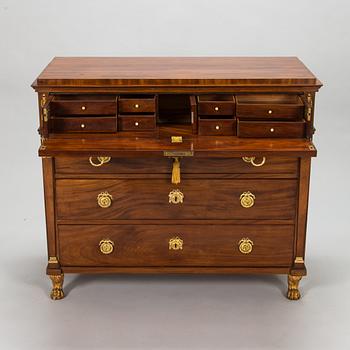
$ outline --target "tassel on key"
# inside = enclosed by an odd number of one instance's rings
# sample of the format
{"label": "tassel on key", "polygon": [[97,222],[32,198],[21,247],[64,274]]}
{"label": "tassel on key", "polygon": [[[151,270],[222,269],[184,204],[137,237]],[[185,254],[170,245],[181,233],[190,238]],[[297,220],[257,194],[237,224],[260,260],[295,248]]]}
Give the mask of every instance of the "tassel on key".
{"label": "tassel on key", "polygon": [[172,178],[172,184],[179,184],[181,179],[180,178],[180,162],[178,157],[175,157],[173,160]]}

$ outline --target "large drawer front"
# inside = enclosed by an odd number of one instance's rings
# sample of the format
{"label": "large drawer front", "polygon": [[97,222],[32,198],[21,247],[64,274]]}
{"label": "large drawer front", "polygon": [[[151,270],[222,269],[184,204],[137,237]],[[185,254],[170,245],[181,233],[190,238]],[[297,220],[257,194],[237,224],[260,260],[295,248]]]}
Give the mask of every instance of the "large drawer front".
{"label": "large drawer front", "polygon": [[[178,185],[172,185],[168,179],[136,180],[81,180],[63,179],[56,182],[56,192],[57,214],[59,219],[81,219],[85,220],[94,219],[294,219],[295,212],[297,180],[231,180],[185,179]],[[169,203],[170,192],[177,189],[184,195],[183,203]],[[249,192],[254,196],[254,204],[248,208],[243,207],[241,201],[242,195]],[[97,196],[106,192],[110,198],[110,206],[104,208],[98,205]]]}
{"label": "large drawer front", "polygon": [[[59,244],[60,263],[64,266],[290,266],[292,259],[294,225],[249,225],[245,226],[239,225],[178,225],[174,226],[166,225],[59,225]],[[252,252],[243,254],[239,248],[242,239],[248,239],[252,245]],[[113,247],[108,254],[102,253],[100,247],[101,241],[108,241],[109,247]],[[182,240],[182,245],[176,250],[168,248],[172,247],[169,241],[174,238]]]}
{"label": "large drawer front", "polygon": [[[93,166],[90,162],[89,157],[57,157],[55,160],[56,172],[63,174],[72,174],[76,173],[87,174],[136,174],[170,174],[172,169],[172,160],[166,157],[154,158],[112,158],[107,162],[99,166]],[[246,162],[241,158],[209,158],[185,157],[181,159],[181,173],[206,174],[267,174],[271,173],[282,174],[297,174],[298,166],[298,159],[285,157],[266,157],[263,166],[254,166],[250,163]],[[97,157],[91,157],[92,163],[99,164]],[[254,163],[260,164],[263,158],[258,156]]]}

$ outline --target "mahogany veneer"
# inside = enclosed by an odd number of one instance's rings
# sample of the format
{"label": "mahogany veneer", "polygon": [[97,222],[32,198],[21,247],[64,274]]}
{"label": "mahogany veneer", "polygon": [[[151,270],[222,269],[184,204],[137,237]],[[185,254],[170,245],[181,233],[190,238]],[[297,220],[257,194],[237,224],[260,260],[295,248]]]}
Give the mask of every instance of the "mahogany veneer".
{"label": "mahogany veneer", "polygon": [[47,272],[53,283],[51,299],[63,299],[63,273],[280,273],[288,275],[288,299],[299,300],[298,282],[306,274],[305,259],[306,226],[311,157],[317,156],[313,142],[315,93],[322,84],[296,57],[251,57],[103,58],[54,58],[33,84],[39,99],[41,145],[39,151],[43,164],[48,256]]}

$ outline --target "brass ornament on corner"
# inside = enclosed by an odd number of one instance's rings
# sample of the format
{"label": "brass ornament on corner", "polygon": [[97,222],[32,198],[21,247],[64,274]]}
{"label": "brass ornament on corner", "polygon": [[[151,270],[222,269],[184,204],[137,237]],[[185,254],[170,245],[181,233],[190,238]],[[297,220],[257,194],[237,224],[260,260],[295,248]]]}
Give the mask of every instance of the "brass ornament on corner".
{"label": "brass ornament on corner", "polygon": [[312,95],[309,93],[308,92],[306,99],[306,105],[307,103],[306,112],[306,117],[307,121],[311,121],[312,114],[312,110],[313,104]]}
{"label": "brass ornament on corner", "polygon": [[172,238],[169,241],[169,250],[182,250],[183,248],[183,240],[177,236]]}
{"label": "brass ornament on corner", "polygon": [[179,189],[175,189],[171,191],[168,196],[169,198],[169,203],[176,204],[183,203],[184,199],[184,195]]}
{"label": "brass ornament on corner", "polygon": [[97,201],[98,205],[102,208],[107,208],[111,206],[113,198],[108,192],[101,192],[97,197]]}
{"label": "brass ornament on corner", "polygon": [[239,251],[243,254],[250,254],[252,252],[254,243],[253,242],[253,241],[248,238],[243,238],[239,241],[238,245]]}
{"label": "brass ornament on corner", "polygon": [[254,194],[253,194],[249,191],[245,192],[243,192],[240,196],[240,200],[241,206],[245,208],[249,208],[253,206],[255,203],[255,198],[256,198]]}
{"label": "brass ornament on corner", "polygon": [[99,156],[98,155],[97,159],[99,163],[95,163],[93,160],[94,157],[89,157],[89,161],[91,165],[95,167],[99,167],[107,163],[111,160],[111,157]]}
{"label": "brass ornament on corner", "polygon": [[266,157],[262,157],[262,159],[260,163],[256,163],[256,161],[255,163],[256,157],[242,157],[242,159],[244,162],[252,164],[255,167],[259,167],[264,165],[266,160]]}
{"label": "brass ornament on corner", "polygon": [[48,264],[58,264],[58,260],[57,257],[49,257],[48,262]]}
{"label": "brass ornament on corner", "polygon": [[107,255],[112,253],[114,249],[114,242],[112,240],[108,239],[104,239],[99,242],[99,248],[101,253]]}

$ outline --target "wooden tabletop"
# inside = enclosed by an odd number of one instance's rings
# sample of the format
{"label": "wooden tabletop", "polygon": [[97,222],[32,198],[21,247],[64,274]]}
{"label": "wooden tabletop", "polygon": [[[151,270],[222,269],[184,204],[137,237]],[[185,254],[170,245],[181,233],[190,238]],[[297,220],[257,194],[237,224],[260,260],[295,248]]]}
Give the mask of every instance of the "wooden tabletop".
{"label": "wooden tabletop", "polygon": [[48,65],[33,84],[34,88],[46,86],[51,87],[108,87],[137,86],[141,87],[180,86],[202,87],[213,86],[259,86],[263,85],[314,86],[322,85],[317,79],[297,57],[56,57]]}

